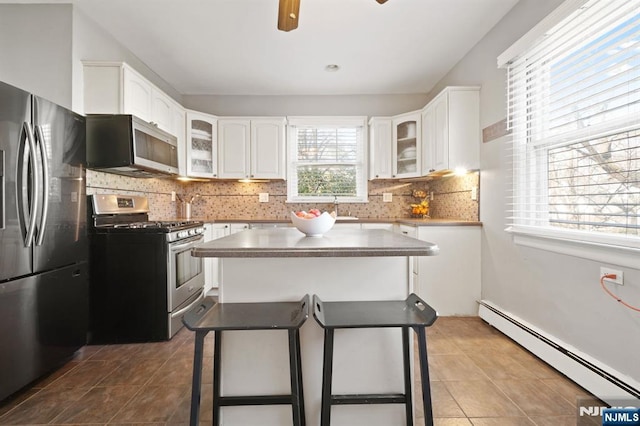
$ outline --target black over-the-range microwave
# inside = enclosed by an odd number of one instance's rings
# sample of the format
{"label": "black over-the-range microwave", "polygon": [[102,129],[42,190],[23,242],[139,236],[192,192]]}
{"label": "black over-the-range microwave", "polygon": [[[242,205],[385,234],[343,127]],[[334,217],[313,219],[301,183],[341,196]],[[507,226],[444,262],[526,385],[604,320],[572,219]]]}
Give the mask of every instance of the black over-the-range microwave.
{"label": "black over-the-range microwave", "polygon": [[178,159],[177,138],[154,125],[132,115],[110,114],[90,114],[86,116],[87,148],[87,167],[113,173],[138,177],[150,177],[174,175],[179,174]]}

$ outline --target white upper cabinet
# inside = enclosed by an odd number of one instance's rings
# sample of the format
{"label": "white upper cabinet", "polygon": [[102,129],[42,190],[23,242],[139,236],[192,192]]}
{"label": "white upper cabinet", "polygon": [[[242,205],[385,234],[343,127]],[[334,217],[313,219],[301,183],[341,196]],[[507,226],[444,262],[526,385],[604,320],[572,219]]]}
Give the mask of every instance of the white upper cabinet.
{"label": "white upper cabinet", "polygon": [[184,141],[184,133],[180,134],[180,128],[184,129],[184,108],[169,96],[146,79],[127,64],[119,62],[84,62],[84,87],[85,91],[84,104],[85,113],[130,114],[155,125],[161,129],[180,138]]}
{"label": "white upper cabinet", "polygon": [[218,158],[217,145],[217,117],[195,111],[188,110],[186,115],[187,119],[186,158],[186,176],[193,177],[213,178],[217,177],[217,162]]}
{"label": "white upper cabinet", "polygon": [[152,103],[153,91],[151,83],[127,66],[122,65],[122,84],[123,102],[121,107],[116,113],[132,114],[148,122],[152,122]]}
{"label": "white upper cabinet", "polygon": [[369,122],[369,136],[370,140],[369,147],[369,179],[388,179],[392,178],[392,140],[393,136],[392,125],[392,118],[388,117],[372,117]]}
{"label": "white upper cabinet", "polygon": [[423,161],[422,174],[444,170],[452,170],[459,168],[474,170],[479,168],[480,129],[479,118],[479,87],[447,87],[425,107],[422,114],[423,124]]}
{"label": "white upper cabinet", "polygon": [[86,114],[130,114],[150,123],[167,132],[177,137],[179,153],[180,174],[184,174],[185,161],[184,156],[185,132],[185,109],[177,102],[125,63],[119,62],[84,62],[84,110]]}
{"label": "white upper cabinet", "polygon": [[219,178],[253,179],[285,179],[285,118],[254,118],[250,119],[230,118],[219,118],[218,123],[218,130]]}
{"label": "white upper cabinet", "polygon": [[392,144],[392,178],[398,178],[415,177],[420,176],[421,170],[421,152],[422,148],[421,135],[421,127],[422,119],[420,111],[393,117],[392,122],[393,139]]}
{"label": "white upper cabinet", "polygon": [[407,178],[420,176],[421,171],[422,134],[421,136],[422,118],[420,112],[414,112],[391,117],[374,117],[370,119],[369,124],[370,139],[369,148],[369,179]]}

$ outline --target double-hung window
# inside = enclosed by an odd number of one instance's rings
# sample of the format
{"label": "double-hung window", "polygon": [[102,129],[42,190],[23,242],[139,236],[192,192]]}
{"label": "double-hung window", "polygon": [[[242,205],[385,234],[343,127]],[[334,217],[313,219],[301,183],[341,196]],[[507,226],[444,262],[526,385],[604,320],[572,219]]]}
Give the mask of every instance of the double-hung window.
{"label": "double-hung window", "polygon": [[366,117],[288,117],[288,155],[287,182],[288,202],[332,202],[336,200],[343,202],[363,202],[367,200],[366,161]]}
{"label": "double-hung window", "polygon": [[511,210],[509,215],[510,229],[515,233],[608,247],[628,248],[636,252],[640,247],[640,0],[569,0],[498,58],[499,65],[507,68],[508,118],[511,134],[513,177]]}

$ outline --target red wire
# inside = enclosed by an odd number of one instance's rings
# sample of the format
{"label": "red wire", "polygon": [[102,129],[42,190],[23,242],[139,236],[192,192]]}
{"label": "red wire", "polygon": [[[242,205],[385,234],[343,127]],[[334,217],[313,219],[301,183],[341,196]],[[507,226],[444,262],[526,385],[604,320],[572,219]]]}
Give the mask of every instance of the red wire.
{"label": "red wire", "polygon": [[607,274],[609,275],[603,275],[600,280],[601,288],[602,286],[603,290],[618,302],[630,309],[640,312],[640,309],[625,302],[613,293],[606,287],[604,283],[604,279],[615,279],[617,275],[611,275]]}

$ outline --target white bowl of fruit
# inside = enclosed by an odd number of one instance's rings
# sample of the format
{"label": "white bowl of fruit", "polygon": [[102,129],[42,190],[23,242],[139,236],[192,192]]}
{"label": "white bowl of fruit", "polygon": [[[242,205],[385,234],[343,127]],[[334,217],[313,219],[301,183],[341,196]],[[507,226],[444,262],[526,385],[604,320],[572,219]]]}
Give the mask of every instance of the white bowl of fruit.
{"label": "white bowl of fruit", "polygon": [[321,211],[317,209],[310,209],[308,212],[306,211],[291,212],[291,220],[294,226],[308,237],[319,237],[330,230],[334,225],[336,218],[335,212],[330,213]]}

